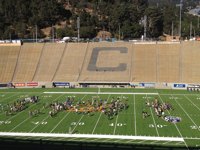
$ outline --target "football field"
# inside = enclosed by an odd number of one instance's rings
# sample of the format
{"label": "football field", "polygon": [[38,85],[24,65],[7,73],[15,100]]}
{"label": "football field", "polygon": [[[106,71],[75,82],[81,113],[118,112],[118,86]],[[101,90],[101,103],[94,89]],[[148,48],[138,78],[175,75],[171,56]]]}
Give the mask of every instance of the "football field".
{"label": "football field", "polygon": [[[145,89],[92,89],[0,89],[0,135],[2,138],[31,139],[41,139],[55,141],[79,141],[110,143],[136,144],[141,145],[155,145],[181,147],[188,149],[191,147],[200,148],[200,93],[196,92],[191,92],[180,90],[167,90]],[[9,111],[11,106],[18,106],[19,101],[32,97],[33,96],[38,96],[37,102],[27,102],[22,110]],[[159,116],[152,105],[155,101],[158,101],[159,105],[165,106],[166,105],[170,107],[166,109]],[[70,105],[70,108],[52,112],[52,106],[56,103]],[[120,107],[119,109],[111,111],[112,104]],[[98,106],[103,105],[103,109]],[[143,112],[148,114],[144,116]],[[86,106],[90,107],[90,111],[87,107]],[[74,105],[77,104],[78,108]]]}

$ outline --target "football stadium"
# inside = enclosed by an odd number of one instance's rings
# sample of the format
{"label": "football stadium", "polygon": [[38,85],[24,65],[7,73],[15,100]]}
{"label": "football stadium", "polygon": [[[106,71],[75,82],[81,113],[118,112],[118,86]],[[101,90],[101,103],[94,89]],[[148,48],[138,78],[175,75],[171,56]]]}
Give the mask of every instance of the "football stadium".
{"label": "football stadium", "polygon": [[54,149],[58,148],[65,149],[134,149],[196,149],[200,148],[200,121],[199,117],[200,107],[200,71],[199,54],[200,44],[198,41],[164,42],[144,42],[100,42],[78,43],[25,43],[21,45],[15,44],[1,44],[0,49],[0,139],[1,147],[6,146],[10,148],[26,148],[43,149]]}

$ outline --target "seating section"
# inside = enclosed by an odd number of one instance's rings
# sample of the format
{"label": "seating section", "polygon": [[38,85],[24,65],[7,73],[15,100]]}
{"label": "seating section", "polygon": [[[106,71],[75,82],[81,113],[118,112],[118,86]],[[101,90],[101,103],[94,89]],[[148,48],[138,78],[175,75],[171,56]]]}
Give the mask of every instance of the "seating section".
{"label": "seating section", "polygon": [[54,78],[53,81],[77,81],[79,76],[84,59],[85,53],[86,55],[87,45],[89,44],[85,43],[69,43],[66,47],[65,52],[63,56],[63,58]]}
{"label": "seating section", "polygon": [[181,82],[194,83],[199,83],[200,79],[200,65],[199,61],[200,55],[200,42],[184,42],[181,46],[182,51],[181,56],[181,73],[182,71],[181,78]]}
{"label": "seating section", "polygon": [[45,82],[49,82],[52,81],[53,78],[59,64],[61,58],[63,54],[64,49],[66,44],[64,43],[60,44],[50,43],[46,43],[42,51],[42,52],[37,69],[34,76],[33,81]]}
{"label": "seating section", "polygon": [[132,78],[131,82],[156,82],[157,78],[157,72],[156,74],[157,68],[157,55],[156,44],[135,44],[133,47],[133,52],[134,50],[132,65]]}
{"label": "seating section", "polygon": [[158,50],[157,55],[157,82],[172,82],[176,81],[179,82],[180,80],[180,68],[179,70],[180,62],[180,54],[179,56],[180,50],[180,44],[178,43],[174,43],[176,44],[158,44],[157,47]]}
{"label": "seating section", "polygon": [[131,44],[127,43],[109,43],[105,42],[107,43],[90,43],[88,47],[88,49],[81,72],[79,80],[81,82],[89,81],[92,82],[128,82],[130,79],[131,58],[131,50],[128,49],[132,49],[131,48]]}
{"label": "seating section", "polygon": [[179,83],[199,83],[200,79],[200,65],[199,61],[200,55],[199,51],[200,49],[200,42],[192,41],[176,43],[169,43],[161,42],[155,43],[151,42],[147,43],[114,42],[82,43],[26,43],[21,46],[0,46],[0,83],[13,82],[29,82],[33,81],[42,82],[50,82],[54,81],[69,82],[156,82],[160,83],[164,82]]}
{"label": "seating section", "polygon": [[33,77],[37,67],[42,50],[44,44],[35,44],[25,43],[22,47],[20,51],[20,53],[18,61],[16,68],[15,74],[13,80],[15,82],[28,82],[32,81]]}
{"label": "seating section", "polygon": [[12,80],[16,65],[20,49],[20,46],[1,46],[0,49],[0,83],[4,83],[11,82]]}

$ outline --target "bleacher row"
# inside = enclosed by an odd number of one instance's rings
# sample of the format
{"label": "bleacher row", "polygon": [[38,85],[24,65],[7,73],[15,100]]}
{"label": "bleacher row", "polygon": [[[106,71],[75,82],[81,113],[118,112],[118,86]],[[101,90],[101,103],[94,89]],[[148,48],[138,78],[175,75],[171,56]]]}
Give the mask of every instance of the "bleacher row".
{"label": "bleacher row", "polygon": [[[114,43],[104,42],[98,43],[64,43],[60,44],[50,43],[26,43],[21,46],[0,46],[0,83],[15,82],[30,82],[34,81],[41,82],[51,82],[55,81],[74,82],[170,82],[198,83],[200,80],[200,65],[199,61],[200,55],[200,42],[184,42],[172,44],[166,43],[153,43],[143,44],[145,43],[138,44],[126,42],[116,42]],[[94,70],[90,70],[90,68],[97,68]]]}

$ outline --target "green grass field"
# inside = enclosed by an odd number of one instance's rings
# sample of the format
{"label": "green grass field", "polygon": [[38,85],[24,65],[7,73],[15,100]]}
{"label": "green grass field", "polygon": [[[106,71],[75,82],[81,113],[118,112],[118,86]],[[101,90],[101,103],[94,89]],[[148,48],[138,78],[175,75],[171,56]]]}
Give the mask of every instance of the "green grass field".
{"label": "green grass field", "polygon": [[[5,137],[10,137],[9,133],[13,133],[11,137],[13,138],[26,139],[40,139],[66,141],[80,141],[110,143],[116,143],[146,145],[155,145],[181,147],[185,148],[192,147],[200,148],[200,93],[196,92],[191,92],[180,90],[167,90],[145,89],[101,89],[92,89],[0,89],[0,136]],[[43,106],[52,102],[65,102],[67,96],[75,96],[75,101],[85,101],[97,95],[103,99],[107,99],[109,103],[112,97],[117,98],[127,97],[128,108],[121,111],[111,119],[108,119],[107,115],[101,112],[95,112],[89,115],[87,114],[78,114],[74,112],[65,111],[61,111],[51,118],[49,114],[50,109],[49,107],[45,108]],[[146,100],[153,101],[156,97],[160,103],[169,103],[173,106],[174,110],[165,111],[165,115],[180,117],[182,122],[174,123],[168,122],[156,115],[152,107],[148,107],[144,104]],[[25,110],[9,115],[4,114],[6,105],[14,103],[18,99],[35,95],[39,96],[39,102],[34,104],[28,104]],[[29,110],[33,111],[39,108],[41,112],[35,116],[29,117]],[[142,109],[146,109],[150,116],[144,119],[142,116]],[[62,93],[45,93],[47,92],[64,92]],[[63,93],[65,92],[73,92],[71,93]],[[72,93],[74,92],[82,92],[80,93]]]}

